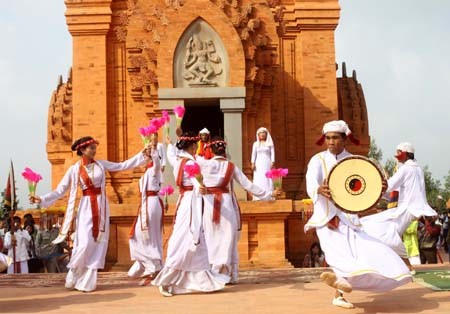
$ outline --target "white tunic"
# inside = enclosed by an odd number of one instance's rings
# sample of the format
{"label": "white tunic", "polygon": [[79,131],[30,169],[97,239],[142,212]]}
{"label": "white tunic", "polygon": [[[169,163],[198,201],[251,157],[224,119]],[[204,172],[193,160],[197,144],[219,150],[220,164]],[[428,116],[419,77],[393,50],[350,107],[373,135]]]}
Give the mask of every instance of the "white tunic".
{"label": "white tunic", "polygon": [[[101,160],[95,162],[92,169],[87,170],[89,176],[94,186],[101,188],[101,194],[97,196],[97,200],[99,209],[100,232],[96,242],[92,234],[93,225],[92,220],[91,202],[89,196],[82,196],[79,202],[76,219],[75,236],[71,258],[68,267],[70,270],[66,278],[66,286],[74,287],[79,290],[86,291],[91,291],[95,289],[97,269],[102,269],[104,267],[109,237],[109,205],[106,196],[106,179],[105,170],[112,172],[126,170],[142,165],[145,161],[143,153],[139,153],[132,158],[121,163],[117,163]],[[68,205],[63,224],[58,237],[55,242],[64,240],[71,226],[71,223],[74,216],[74,207],[78,185],[84,190],[86,185],[79,176],[79,168],[82,162],[78,162],[70,167],[55,190],[41,197],[41,206],[44,208],[51,206],[54,202],[64,196],[67,190],[70,190]]]}
{"label": "white tunic", "polygon": [[[272,194],[272,190],[265,191],[252,183],[242,172],[238,167],[234,166],[234,170],[231,177],[231,182],[228,186],[230,193],[223,193],[222,198],[220,212],[220,224],[213,223],[214,198],[214,194],[203,195],[204,203],[203,223],[209,260],[213,271],[217,273],[224,273],[231,276],[231,282],[237,282],[238,276],[238,265],[239,261],[237,244],[238,242],[238,230],[240,226],[240,218],[238,206],[232,187],[232,179],[236,180],[244,189],[263,200],[269,200]],[[210,160],[204,160],[199,163],[202,170],[203,180],[205,187],[221,187],[224,181],[229,162],[224,157],[214,157]]]}
{"label": "white tunic", "polygon": [[[177,203],[178,207],[172,234],[168,243],[167,255],[164,267],[158,275],[152,282],[153,285],[166,287],[170,291],[175,294],[187,293],[196,291],[205,292],[209,292],[222,289],[229,280],[229,277],[225,275],[219,275],[211,272],[208,259],[208,255],[202,228],[202,197],[199,193],[199,182],[194,178],[189,178],[184,170],[182,181],[184,186],[194,186],[193,191],[186,191],[183,196],[180,195]],[[177,151],[173,145],[169,145],[168,150],[168,159],[174,168],[174,176],[177,178],[182,159],[185,158],[189,159],[186,164],[191,165],[195,163],[194,157],[185,152],[178,153],[179,159],[176,158]]]}
{"label": "white tunic", "polygon": [[[274,161],[275,163],[275,154],[273,145],[266,145],[257,141],[253,143],[251,159],[251,163],[255,165],[255,170],[253,173],[253,183],[258,186],[262,189],[266,191],[273,191],[273,184],[272,179],[270,179],[265,176],[266,172],[270,170]],[[254,196],[252,200],[259,200],[258,196]]]}
{"label": "white tunic", "polygon": [[[18,230],[13,233],[16,239],[15,258],[15,262],[20,262],[20,273],[28,273],[28,266],[27,262],[29,258],[27,248],[30,241],[32,240],[30,234],[25,230]],[[11,238],[11,233],[7,232],[5,236],[4,245],[8,250],[8,256],[13,260],[13,248]],[[7,273],[10,274],[14,273],[14,264],[10,264]]]}
{"label": "white tunic", "polygon": [[162,268],[162,228],[161,221],[163,208],[161,206],[159,195],[146,197],[146,191],[159,191],[161,186],[162,179],[161,170],[161,160],[157,150],[155,150],[152,156],[153,166],[147,169],[143,176],[140,178],[139,185],[141,196],[141,204],[134,229],[134,235],[129,241],[131,259],[135,261],[134,265],[130,269],[128,273],[129,277],[137,277],[149,275],[154,273]]}
{"label": "white tunic", "polygon": [[407,160],[388,181],[388,188],[386,192],[399,191],[398,207],[391,208],[382,212],[362,218],[361,220],[365,232],[387,244],[403,258],[408,258],[407,253],[401,237],[413,220],[420,218],[422,216],[434,216],[438,214],[429,206],[426,198],[424,174],[417,162],[413,160]]}
{"label": "white tunic", "polygon": [[[337,156],[327,151],[316,154],[309,163],[306,177],[308,193],[314,204],[314,213],[305,227],[305,231],[315,227],[327,262],[339,278],[344,278],[352,285],[354,289],[377,292],[389,290],[411,281],[411,276],[407,267],[394,251],[387,246],[371,237],[362,231],[357,215],[345,214],[324,197],[317,193],[319,187],[327,177],[330,170],[339,160],[350,155],[346,150]],[[334,230],[327,227],[327,223],[336,215],[341,219],[338,228]]]}

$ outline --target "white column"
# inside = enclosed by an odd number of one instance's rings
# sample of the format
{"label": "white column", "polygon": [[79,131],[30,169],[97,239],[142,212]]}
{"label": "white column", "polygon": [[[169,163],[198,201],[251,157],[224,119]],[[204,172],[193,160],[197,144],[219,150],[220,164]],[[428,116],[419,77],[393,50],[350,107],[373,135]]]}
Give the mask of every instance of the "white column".
{"label": "white column", "polygon": [[[242,113],[245,107],[245,98],[222,98],[220,101],[220,108],[224,115],[224,136],[225,140],[228,144],[227,148],[229,156],[228,157],[235,165],[241,169],[243,164],[242,155]],[[239,200],[246,200],[246,192],[238,186],[236,186],[235,191]]]}

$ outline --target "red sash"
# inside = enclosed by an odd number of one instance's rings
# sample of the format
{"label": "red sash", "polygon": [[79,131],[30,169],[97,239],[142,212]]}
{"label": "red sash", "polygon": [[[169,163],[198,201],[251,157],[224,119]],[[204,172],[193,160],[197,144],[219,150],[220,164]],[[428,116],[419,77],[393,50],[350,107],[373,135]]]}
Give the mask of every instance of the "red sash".
{"label": "red sash", "polygon": [[212,221],[216,224],[220,223],[220,212],[223,193],[229,193],[230,191],[229,186],[234,170],[234,164],[230,162],[228,162],[228,164],[224,179],[221,185],[216,187],[207,187],[207,194],[214,194],[213,217]]}
{"label": "red sash", "polygon": [[97,195],[101,195],[101,189],[94,186],[84,166],[84,161],[80,165],[79,174],[83,181],[87,187],[83,192],[83,196],[89,196],[91,203],[92,221],[93,225],[92,234],[95,241],[97,240],[99,233],[99,223],[100,225],[99,216],[99,209],[97,199]]}

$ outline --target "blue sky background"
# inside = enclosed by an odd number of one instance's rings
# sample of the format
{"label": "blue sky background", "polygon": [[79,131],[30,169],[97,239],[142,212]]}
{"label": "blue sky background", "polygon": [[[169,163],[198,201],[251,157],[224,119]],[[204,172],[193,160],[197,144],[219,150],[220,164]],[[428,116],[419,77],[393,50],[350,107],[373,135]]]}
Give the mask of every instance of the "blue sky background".
{"label": "blue sky background", "polygon": [[[411,141],[416,147],[416,157],[422,165],[428,165],[435,178],[441,179],[450,169],[450,145],[447,137],[450,132],[450,1],[440,0],[429,1],[411,0],[341,0],[341,20],[336,32],[336,63],[346,62],[348,73],[355,69],[364,91],[369,113],[370,133],[384,153],[384,157],[391,157],[398,142]],[[51,93],[56,87],[58,77],[61,73],[65,80],[72,62],[71,37],[67,30],[64,14],[65,6],[63,0],[1,0],[0,5],[0,86],[2,117],[0,124],[1,143],[0,156],[0,187],[5,186],[10,158],[14,160],[21,204],[26,205],[27,185],[19,174],[27,166],[41,173],[44,179],[38,187],[38,193],[50,191],[50,167],[46,153],[48,107]]]}

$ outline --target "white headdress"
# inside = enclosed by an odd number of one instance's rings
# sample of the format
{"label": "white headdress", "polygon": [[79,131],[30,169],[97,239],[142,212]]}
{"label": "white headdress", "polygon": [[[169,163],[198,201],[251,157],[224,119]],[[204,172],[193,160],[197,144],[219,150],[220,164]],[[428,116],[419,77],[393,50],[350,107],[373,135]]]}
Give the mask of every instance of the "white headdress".
{"label": "white headdress", "polygon": [[198,132],[200,133],[198,134],[210,134],[210,132],[206,127],[204,128]]}
{"label": "white headdress", "polygon": [[256,142],[257,140],[258,144],[261,144],[259,139],[258,134],[262,132],[266,132],[267,136],[265,141],[265,145],[268,146],[274,146],[272,138],[268,130],[264,127],[260,127],[256,132]]}
{"label": "white headdress", "polygon": [[341,120],[333,120],[335,121],[331,121],[324,124],[322,132],[322,135],[316,142],[317,145],[322,145],[324,142],[326,133],[332,132],[343,133],[348,137],[353,144],[358,145],[360,144],[359,140],[353,137],[353,135],[348,125],[345,121]]}
{"label": "white headdress", "polygon": [[415,149],[411,143],[407,142],[403,142],[398,145],[397,145],[396,149],[402,151],[409,153],[415,153]]}

